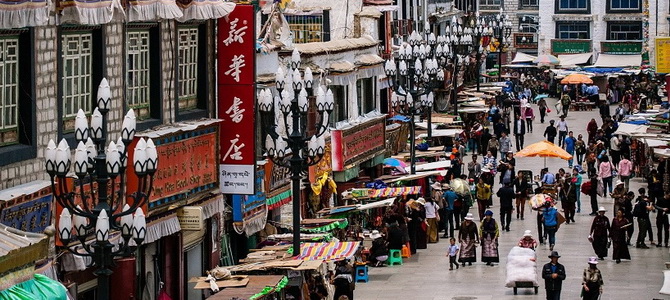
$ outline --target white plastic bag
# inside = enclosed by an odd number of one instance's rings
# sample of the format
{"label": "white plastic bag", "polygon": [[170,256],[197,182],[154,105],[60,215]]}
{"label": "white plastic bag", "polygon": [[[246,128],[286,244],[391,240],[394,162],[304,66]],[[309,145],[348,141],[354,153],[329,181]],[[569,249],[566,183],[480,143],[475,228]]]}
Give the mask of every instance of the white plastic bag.
{"label": "white plastic bag", "polygon": [[506,287],[514,287],[516,281],[531,282],[536,286],[538,285],[537,278],[537,267],[535,251],[527,248],[523,248],[516,246],[509,251],[506,268],[507,275],[506,280]]}

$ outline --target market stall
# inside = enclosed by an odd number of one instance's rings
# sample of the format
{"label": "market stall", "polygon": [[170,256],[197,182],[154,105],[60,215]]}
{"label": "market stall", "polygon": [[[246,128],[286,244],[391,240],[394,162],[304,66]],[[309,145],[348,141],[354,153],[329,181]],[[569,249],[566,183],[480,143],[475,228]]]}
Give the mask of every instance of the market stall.
{"label": "market stall", "polygon": [[240,287],[228,287],[224,288],[217,293],[206,299],[217,300],[243,299],[254,300],[274,299],[273,296],[281,295],[282,291],[286,286],[288,282],[288,278],[283,275],[249,275],[247,284]]}

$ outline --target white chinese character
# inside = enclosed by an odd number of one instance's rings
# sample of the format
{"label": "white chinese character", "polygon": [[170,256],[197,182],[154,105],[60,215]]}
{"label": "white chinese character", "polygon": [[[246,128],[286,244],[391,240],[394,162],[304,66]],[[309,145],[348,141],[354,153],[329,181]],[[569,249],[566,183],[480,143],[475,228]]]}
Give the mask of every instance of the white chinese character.
{"label": "white chinese character", "polygon": [[225,113],[229,115],[233,122],[237,123],[241,122],[243,118],[243,114],[245,111],[245,109],[240,109],[240,107],[239,107],[242,103],[241,99],[237,97],[234,97],[234,99],[233,103],[228,109]]}
{"label": "white chinese character", "polygon": [[241,151],[240,150],[246,145],[242,142],[238,147],[237,143],[239,140],[239,135],[236,134],[236,138],[230,140],[231,144],[223,158],[223,161],[226,161],[229,157],[234,160],[238,160],[238,161],[243,159]]}
{"label": "white chinese character", "polygon": [[245,58],[244,55],[234,55],[232,62],[229,66],[230,69],[223,74],[232,76],[236,82],[239,82],[240,72],[241,74],[241,68],[246,66],[244,58]]}
{"label": "white chinese character", "polygon": [[224,40],[223,43],[227,46],[228,46],[234,42],[238,42],[241,44],[245,43],[244,42],[243,37],[246,33],[245,31],[248,27],[247,25],[246,27],[247,20],[243,21],[244,26],[238,29],[237,26],[238,21],[239,23],[239,18],[237,18],[230,22],[229,37]]}

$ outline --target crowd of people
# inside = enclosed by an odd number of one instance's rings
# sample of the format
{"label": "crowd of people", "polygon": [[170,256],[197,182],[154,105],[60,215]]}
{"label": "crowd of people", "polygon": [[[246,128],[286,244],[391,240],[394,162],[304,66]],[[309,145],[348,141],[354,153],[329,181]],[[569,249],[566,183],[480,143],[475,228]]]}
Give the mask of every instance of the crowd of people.
{"label": "crowd of people", "polygon": [[[561,282],[565,277],[565,269],[558,261],[556,233],[562,223],[576,224],[575,216],[582,211],[582,194],[589,197],[589,204],[584,209],[594,218],[590,223],[589,237],[595,256],[589,259],[589,267],[584,270],[582,296],[586,299],[596,299],[602,291],[603,279],[597,267],[598,261],[605,259],[612,247],[612,259],[618,263],[632,258],[628,249],[636,229],[635,247],[647,249],[646,238],[656,247],[668,247],[670,196],[663,193],[663,170],[651,170],[646,177],[647,187],[634,192],[629,190],[631,178],[647,175],[644,167],[648,159],[628,136],[615,134],[622,116],[634,110],[643,109],[640,101],[626,102],[626,88],[621,97],[608,89],[608,99],[614,98],[619,103],[614,116],[609,115],[610,103],[597,103],[607,108],[600,110],[600,123],[593,117],[585,128],[576,128],[567,121],[568,108],[575,100],[574,91],[581,89],[580,95],[596,95],[600,92],[592,85],[567,86],[559,90],[558,101],[562,106],[557,121],[550,117],[551,110],[545,99],[531,100],[541,90],[549,87],[541,80],[529,79],[518,83],[522,88],[503,89],[491,104],[485,122],[469,124],[463,134],[445,149],[445,155],[452,163],[446,176],[437,179],[430,187],[430,197],[411,200],[389,211],[384,220],[386,225],[386,237],[378,236],[389,249],[399,249],[408,244],[411,252],[426,248],[426,243],[437,243],[441,237],[450,239],[446,254],[450,262],[450,271],[479,261],[493,266],[499,263],[499,239],[502,232],[509,232],[514,218],[523,220],[528,215],[526,205],[532,194],[549,193],[553,199],[534,209],[539,242],[534,239],[531,231],[526,229],[517,246],[535,250],[541,244],[549,244],[551,262],[542,267],[542,277],[545,281],[548,299],[560,299]],[[536,103],[542,125],[547,121],[542,136],[573,156],[564,167],[554,171],[547,168],[541,169],[538,177],[533,178],[517,168],[514,152],[525,148],[525,134],[536,131],[534,107],[530,103]],[[466,179],[469,184],[470,194],[457,194],[447,183],[456,178]],[[609,219],[606,208],[599,203],[598,196],[614,201]],[[650,218],[652,212],[656,214],[657,239],[655,244]],[[385,259],[386,249],[378,252],[378,259]],[[653,81],[639,88],[653,89]],[[499,216],[496,220],[493,210],[497,205]],[[640,94],[638,89],[632,89],[634,94]],[[656,102],[658,98],[646,96]],[[472,158],[465,164],[466,157]]]}

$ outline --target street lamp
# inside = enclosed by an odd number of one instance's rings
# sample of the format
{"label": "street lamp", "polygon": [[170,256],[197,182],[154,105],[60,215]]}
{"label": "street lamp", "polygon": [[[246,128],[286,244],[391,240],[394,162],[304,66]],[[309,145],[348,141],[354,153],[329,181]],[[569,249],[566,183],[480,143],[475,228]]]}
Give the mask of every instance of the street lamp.
{"label": "street lamp", "polygon": [[[66,249],[76,255],[90,257],[97,268],[94,273],[98,278],[97,299],[110,299],[109,276],[113,273],[110,268],[114,265],[114,258],[130,256],[143,241],[146,234],[146,226],[145,215],[141,208],[147,201],[152,190],[153,176],[156,171],[158,161],[156,148],[152,140],[140,139],[134,150],[134,158],[131,166],[138,177],[138,189],[128,195],[124,183],[127,160],[127,149],[133,139],[135,132],[135,116],[132,109],[127,112],[122,124],[122,130],[117,141],[110,141],[107,147],[107,115],[110,110],[111,100],[110,88],[106,79],[102,79],[97,94],[97,106],[91,115],[90,126],[83,110],[79,110],[75,120],[74,138],[78,144],[72,161],[69,145],[63,138],[56,147],[55,141],[50,140],[45,151],[45,166],[51,180],[51,186],[56,200],[63,208],[59,217],[58,234]],[[122,239],[117,250],[112,250],[115,246],[109,240],[111,230],[120,230]],[[70,242],[74,240],[75,235],[85,252],[84,254],[70,247]],[[78,186],[68,186],[69,173],[72,167]],[[88,181],[90,194],[85,189],[85,185]],[[95,239],[90,245],[86,244],[88,239]],[[128,202],[126,198],[133,198],[132,203]],[[120,184],[120,189],[116,190],[116,183]],[[136,245],[130,245],[131,238]]]}
{"label": "street lamp", "polygon": [[497,48],[498,56],[498,81],[501,82],[502,80],[502,51],[511,45],[510,39],[512,28],[512,23],[509,18],[508,14],[503,14],[502,7],[499,13],[495,15],[495,19],[492,22],[492,28],[495,36],[498,42]]}
{"label": "street lamp", "polygon": [[487,24],[487,20],[479,15],[479,12],[477,12],[471,24],[474,28],[473,40],[473,44],[476,52],[476,68],[477,72],[476,76],[477,84],[477,92],[480,92],[481,64],[481,56],[487,52],[487,48],[491,40],[492,32]]}
{"label": "street lamp", "polygon": [[[334,107],[333,92],[329,89],[325,92],[322,86],[318,85],[315,104],[320,120],[315,124],[314,135],[308,128],[309,99],[313,92],[313,75],[309,67],[305,68],[302,77],[299,69],[301,62],[300,53],[294,48],[287,72],[280,66],[275,79],[277,95],[273,96],[272,91],[268,89],[261,90],[258,95],[258,103],[261,114],[263,120],[272,120],[270,125],[266,127],[265,150],[268,156],[275,164],[289,168],[291,173],[293,200],[293,256],[300,255],[300,223],[301,201],[300,182],[308,167],[317,164],[323,156],[325,151],[325,134],[328,130],[328,118]],[[286,159],[290,152],[292,157]]]}
{"label": "street lamp", "polygon": [[451,101],[454,108],[454,115],[458,116],[457,90],[458,88],[458,76],[459,70],[462,64],[469,65],[469,56],[473,43],[473,29],[468,23],[462,24],[459,23],[459,18],[452,16],[451,24],[448,28],[447,37],[443,39],[445,51],[444,51],[443,55],[449,59],[453,65],[454,73],[452,79]]}
{"label": "street lamp", "polygon": [[408,43],[401,45],[397,55],[398,61],[393,58],[386,61],[384,67],[386,75],[391,81],[394,90],[391,96],[391,105],[396,112],[403,115],[410,115],[410,139],[411,143],[410,152],[410,174],[415,174],[415,149],[414,145],[415,135],[415,117],[427,113],[427,128],[428,142],[432,137],[432,109],[434,102],[433,90],[439,83],[444,82],[443,64],[438,59],[437,54],[443,52],[443,46],[438,44],[438,40],[426,24],[426,29],[422,35],[413,30],[408,39]]}

